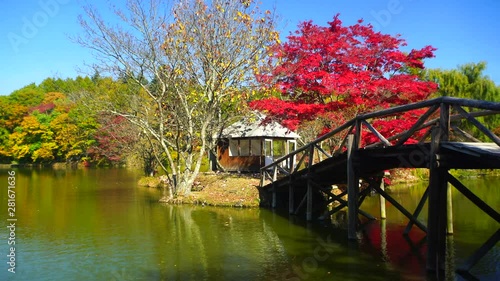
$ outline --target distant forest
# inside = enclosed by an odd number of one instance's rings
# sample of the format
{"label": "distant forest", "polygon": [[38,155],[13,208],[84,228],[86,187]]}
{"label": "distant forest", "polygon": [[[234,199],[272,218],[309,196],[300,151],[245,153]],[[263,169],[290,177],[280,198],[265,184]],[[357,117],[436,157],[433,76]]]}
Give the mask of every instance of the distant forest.
{"label": "distant forest", "polygon": [[[13,92],[7,96],[0,96],[0,163],[9,164],[34,164],[49,165],[56,162],[81,163],[88,165],[121,165],[133,163],[150,169],[155,161],[151,144],[142,134],[139,128],[129,123],[125,118],[101,111],[95,111],[87,104],[99,102],[102,97],[132,90],[133,86],[123,79],[114,79],[97,75],[90,77],[80,77],[64,79],[47,78],[38,85],[33,83]],[[419,74],[425,79],[438,83],[439,89],[433,96],[447,95],[457,97],[497,101],[500,96],[500,88],[487,77],[482,74],[486,66],[484,63],[471,63],[452,70],[429,69]],[[500,116],[484,117],[483,122],[498,135],[500,134]],[[468,130],[481,139],[481,134],[471,125]],[[96,96],[93,101],[86,100],[82,97]]]}
{"label": "distant forest", "polygon": [[27,164],[50,164],[56,162],[81,163],[97,165],[111,165],[124,164],[127,158],[133,154],[141,153],[140,138],[140,131],[120,117],[111,115],[105,112],[93,112],[90,107],[86,106],[86,101],[77,99],[79,92],[93,93],[97,100],[100,94],[112,91],[118,92],[128,87],[126,82],[100,77],[96,75],[92,77],[78,77],[74,79],[59,79],[47,78],[38,85],[31,84],[13,92],[7,96],[0,96],[0,163]]}

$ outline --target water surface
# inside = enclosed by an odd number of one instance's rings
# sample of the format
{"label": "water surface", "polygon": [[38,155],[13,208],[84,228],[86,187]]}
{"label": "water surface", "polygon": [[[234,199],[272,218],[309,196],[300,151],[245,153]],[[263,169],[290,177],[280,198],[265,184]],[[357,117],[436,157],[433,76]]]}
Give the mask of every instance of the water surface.
{"label": "water surface", "polygon": [[[165,205],[157,203],[161,195],[158,190],[137,187],[136,182],[142,174],[125,169],[84,169],[80,170],[16,169],[16,274],[8,273],[8,246],[7,170],[0,170],[1,195],[0,222],[2,241],[0,241],[1,263],[0,280],[319,280],[434,280],[425,272],[425,234],[415,227],[407,239],[402,235],[407,219],[388,204],[388,220],[367,223],[359,234],[359,242],[348,242],[344,223],[345,214],[340,213],[334,223],[307,223],[263,209],[247,209]],[[451,240],[450,267],[455,267],[498,229],[498,224],[455,191],[455,234]],[[498,245],[475,266],[472,272],[480,278],[494,280],[499,277],[500,252]],[[493,207],[500,205],[496,178],[484,179],[463,181]],[[415,208],[424,190],[424,185],[391,190],[391,194],[411,210]],[[378,196],[365,199],[363,209],[378,217]],[[462,280],[460,276],[449,273],[448,278]],[[420,218],[425,222],[426,208]]]}

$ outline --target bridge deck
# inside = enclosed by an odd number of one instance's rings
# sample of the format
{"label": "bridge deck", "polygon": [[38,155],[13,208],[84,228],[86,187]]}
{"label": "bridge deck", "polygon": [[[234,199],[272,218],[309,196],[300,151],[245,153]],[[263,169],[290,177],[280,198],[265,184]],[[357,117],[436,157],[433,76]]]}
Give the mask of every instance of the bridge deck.
{"label": "bridge deck", "polygon": [[[358,162],[359,174],[361,178],[368,177],[385,170],[397,168],[428,168],[430,156],[430,143],[406,145],[396,147],[386,147],[359,149],[356,157],[363,160]],[[494,143],[450,142],[445,142],[441,144],[441,151],[439,155],[439,163],[449,169],[500,169],[500,147]],[[276,181],[263,187],[265,190],[273,186],[277,189],[281,187],[287,187],[291,184],[296,188],[307,188],[307,178],[313,173],[315,182],[322,185],[345,184],[347,180],[347,155],[344,153],[337,156],[326,159],[312,166],[310,170],[304,169],[298,171],[291,175],[282,177]]]}

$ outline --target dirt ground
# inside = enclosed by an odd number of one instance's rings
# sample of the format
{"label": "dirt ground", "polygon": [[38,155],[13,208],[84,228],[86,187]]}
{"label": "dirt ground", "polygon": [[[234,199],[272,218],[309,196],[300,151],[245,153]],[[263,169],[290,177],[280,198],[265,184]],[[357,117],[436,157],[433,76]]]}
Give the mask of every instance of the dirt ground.
{"label": "dirt ground", "polygon": [[[239,207],[258,207],[260,202],[258,189],[260,178],[260,174],[230,173],[200,173],[194,184],[192,192],[188,196],[175,198],[173,203],[184,204],[194,204],[216,206]],[[413,172],[405,170],[398,170],[392,172],[390,176],[390,180],[394,184],[404,182],[412,182],[420,180],[415,176]],[[159,186],[160,182],[158,178],[147,177],[140,180],[139,185],[153,187]],[[337,189],[336,192],[340,193],[341,189]]]}
{"label": "dirt ground", "polygon": [[244,207],[259,207],[259,197],[258,188],[260,179],[258,174],[243,174],[221,173],[208,173],[199,175],[194,185],[193,190],[189,196],[182,199],[182,203],[191,203],[204,205],[219,206]]}

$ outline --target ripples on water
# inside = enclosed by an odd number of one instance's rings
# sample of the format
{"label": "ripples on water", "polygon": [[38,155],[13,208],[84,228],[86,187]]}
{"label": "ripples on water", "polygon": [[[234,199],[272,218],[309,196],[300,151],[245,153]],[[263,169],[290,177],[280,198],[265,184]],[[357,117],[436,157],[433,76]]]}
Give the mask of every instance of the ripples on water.
{"label": "ripples on water", "polygon": [[[425,235],[415,227],[407,240],[401,235],[407,220],[393,208],[388,207],[388,222],[375,221],[366,225],[360,233],[360,243],[348,242],[346,230],[342,226],[342,213],[338,214],[340,227],[325,223],[308,224],[298,219],[290,219],[264,209],[246,209],[164,205],[157,203],[160,191],[135,186],[140,174],[124,169],[48,170],[17,170],[16,205],[17,224],[16,233],[16,275],[8,274],[6,265],[7,241],[0,242],[0,248],[5,261],[0,276],[2,280],[269,280],[433,280],[425,274]],[[498,229],[498,223],[488,217],[460,195],[455,192],[455,234],[452,239],[454,260],[460,262]],[[499,277],[500,248],[496,247],[472,269],[474,274],[493,280]],[[477,180],[466,183],[492,206],[500,206],[500,201],[496,187],[487,180]],[[417,185],[391,193],[409,209],[414,209],[425,187]],[[365,200],[362,209],[378,216],[378,198],[374,196]],[[7,212],[5,206],[0,213],[0,225],[4,230],[7,225]],[[7,171],[1,171],[0,182],[6,183]],[[0,194],[1,202],[7,202],[7,192]],[[460,276],[452,274],[449,278],[461,280]]]}

